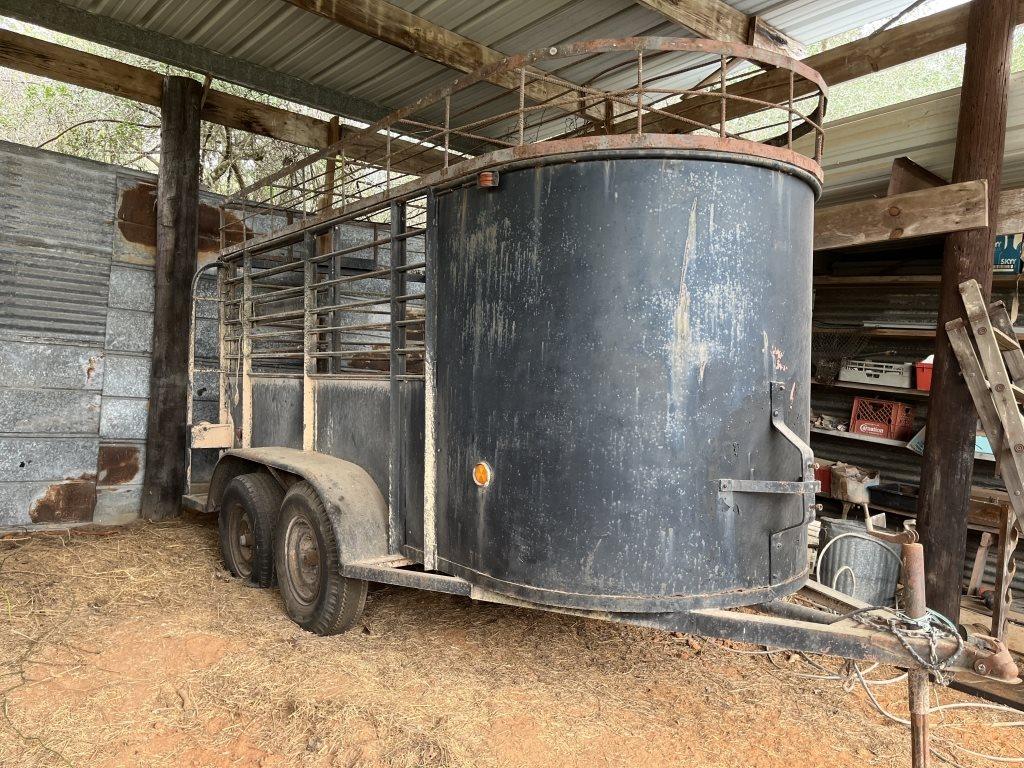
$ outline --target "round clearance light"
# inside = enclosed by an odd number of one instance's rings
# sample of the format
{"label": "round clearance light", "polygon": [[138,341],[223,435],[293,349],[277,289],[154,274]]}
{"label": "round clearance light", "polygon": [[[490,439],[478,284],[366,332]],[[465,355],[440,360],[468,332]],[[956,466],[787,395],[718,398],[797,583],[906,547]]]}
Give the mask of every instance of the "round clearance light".
{"label": "round clearance light", "polygon": [[493,474],[490,465],[485,462],[478,462],[473,468],[472,475],[474,483],[479,487],[487,487],[491,482]]}

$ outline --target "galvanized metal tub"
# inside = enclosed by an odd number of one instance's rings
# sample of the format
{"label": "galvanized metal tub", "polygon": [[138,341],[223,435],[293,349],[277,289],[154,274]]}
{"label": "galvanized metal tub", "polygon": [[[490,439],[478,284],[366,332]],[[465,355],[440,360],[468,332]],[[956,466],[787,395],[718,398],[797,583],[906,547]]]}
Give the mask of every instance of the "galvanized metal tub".
{"label": "galvanized metal tub", "polygon": [[[803,585],[807,572],[805,496],[720,492],[721,479],[800,480],[801,456],[771,425],[770,383],[781,382],[786,422],[804,441],[808,435],[812,227],[817,181],[798,168],[760,157],[704,151],[619,152],[550,159],[502,169],[497,189],[461,186],[437,196],[435,427],[437,552],[442,569],[504,594],[550,605],[619,611],[663,611],[754,603],[790,593]],[[474,483],[471,470],[480,461],[492,467],[492,480],[483,488]]]}
{"label": "galvanized metal tub", "polygon": [[[866,525],[858,520],[846,520],[822,518],[818,553],[821,561],[818,571],[821,583],[825,584],[871,605],[892,606],[901,567],[899,547],[868,536]],[[885,526],[884,517],[874,525],[881,527]]]}

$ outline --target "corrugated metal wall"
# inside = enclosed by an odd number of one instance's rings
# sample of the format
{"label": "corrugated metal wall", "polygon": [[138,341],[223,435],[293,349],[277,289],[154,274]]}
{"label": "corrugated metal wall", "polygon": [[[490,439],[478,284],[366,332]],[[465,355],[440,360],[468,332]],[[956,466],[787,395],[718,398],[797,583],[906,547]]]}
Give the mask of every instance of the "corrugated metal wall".
{"label": "corrugated metal wall", "polygon": [[[138,515],[144,457],[152,327],[155,232],[155,176],[0,141],[0,526],[85,522],[112,523],[129,521]],[[204,196],[200,258],[211,256],[216,240],[215,198]],[[209,306],[200,325],[198,349],[201,357],[216,357],[216,307]],[[216,385],[197,401],[196,418],[216,418]]]}

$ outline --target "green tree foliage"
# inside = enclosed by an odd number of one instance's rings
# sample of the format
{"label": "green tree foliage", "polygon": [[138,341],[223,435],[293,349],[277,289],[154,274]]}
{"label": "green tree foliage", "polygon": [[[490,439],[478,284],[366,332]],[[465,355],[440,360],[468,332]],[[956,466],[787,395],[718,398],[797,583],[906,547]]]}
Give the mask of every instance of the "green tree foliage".
{"label": "green tree foliage", "polygon": [[[0,139],[145,171],[156,172],[159,166],[159,109],[133,101],[0,68]],[[308,154],[310,149],[204,122],[201,131],[202,185],[216,192],[228,194]],[[166,74],[196,75],[182,70],[119,51],[0,17],[0,27]],[[212,87],[251,99],[327,119],[323,113],[214,79]]]}

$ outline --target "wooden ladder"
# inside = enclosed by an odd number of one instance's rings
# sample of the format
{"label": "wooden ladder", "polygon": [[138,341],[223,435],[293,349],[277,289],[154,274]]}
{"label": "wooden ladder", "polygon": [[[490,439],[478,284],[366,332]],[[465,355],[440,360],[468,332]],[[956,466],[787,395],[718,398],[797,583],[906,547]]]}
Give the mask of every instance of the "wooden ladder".
{"label": "wooden ladder", "polygon": [[970,333],[961,317],[951,321],[944,326],[997,461],[997,471],[1004,479],[1010,502],[1010,511],[1004,515],[999,545],[991,636],[1004,640],[1007,619],[1012,599],[1010,590],[1016,568],[1014,553],[1021,534],[1024,517],[1024,422],[1019,405],[1024,402],[1024,355],[1005,306],[1001,301],[988,305],[977,281],[972,279],[960,284],[961,296],[970,328]]}

